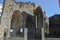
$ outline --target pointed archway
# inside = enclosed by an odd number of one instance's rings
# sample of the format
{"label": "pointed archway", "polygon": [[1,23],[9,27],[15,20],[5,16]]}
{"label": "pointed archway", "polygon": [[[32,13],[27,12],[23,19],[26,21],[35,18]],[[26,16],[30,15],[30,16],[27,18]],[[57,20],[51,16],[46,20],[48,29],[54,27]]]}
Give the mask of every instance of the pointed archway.
{"label": "pointed archway", "polygon": [[37,39],[42,39],[42,28],[44,28],[43,24],[44,25],[43,23],[44,19],[44,12],[42,8],[40,7],[42,6],[38,6],[34,11],[35,16],[34,14],[35,18],[36,23],[35,21],[36,26],[36,30],[35,37]]}
{"label": "pointed archway", "polygon": [[19,10],[18,10],[14,11],[14,12],[12,16],[11,23],[11,28],[10,26],[11,32],[10,34],[12,34],[9,36],[16,37],[21,35],[20,30],[21,27],[22,29],[22,19],[23,21],[21,13]]}

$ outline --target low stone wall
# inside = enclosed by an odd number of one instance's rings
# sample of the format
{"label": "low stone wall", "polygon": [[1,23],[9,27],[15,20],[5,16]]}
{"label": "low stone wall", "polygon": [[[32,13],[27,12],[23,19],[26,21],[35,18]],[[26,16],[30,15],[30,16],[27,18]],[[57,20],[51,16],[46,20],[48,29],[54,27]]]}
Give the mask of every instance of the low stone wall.
{"label": "low stone wall", "polygon": [[[22,37],[10,37],[8,38],[4,38],[4,40],[26,40]],[[60,40],[60,38],[45,38],[45,40]],[[41,40],[39,39],[33,39],[36,40]],[[1,40],[1,37],[0,39]]]}
{"label": "low stone wall", "polygon": [[45,38],[45,40],[60,40],[60,38]]}
{"label": "low stone wall", "polygon": [[4,40],[24,40],[24,38],[22,37],[11,37],[7,38],[4,38]]}

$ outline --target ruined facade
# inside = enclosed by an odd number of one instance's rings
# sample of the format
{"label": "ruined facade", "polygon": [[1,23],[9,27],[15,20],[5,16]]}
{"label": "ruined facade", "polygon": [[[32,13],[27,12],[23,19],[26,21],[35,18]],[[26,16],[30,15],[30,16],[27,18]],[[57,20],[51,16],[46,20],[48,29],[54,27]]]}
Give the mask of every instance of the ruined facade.
{"label": "ruined facade", "polygon": [[[33,37],[34,37],[35,33],[37,38],[37,36],[40,37],[41,35],[41,29],[43,26],[43,21],[45,17],[44,10],[40,7],[42,6],[38,6],[37,4],[29,2],[15,2],[15,0],[5,0],[4,3],[3,8],[4,6],[3,11],[3,13],[1,17],[1,23],[0,27],[2,27],[2,29],[0,29],[0,36],[1,38],[5,36],[3,36],[5,32],[6,34],[7,32],[6,37],[18,37],[23,36],[23,32],[22,35],[19,33],[21,28],[24,28],[22,29],[27,28],[28,28],[28,34],[27,34],[29,39],[29,37]],[[12,31],[13,31],[11,34],[10,30],[13,29]],[[47,23],[46,21],[47,25],[48,25],[49,25],[48,21]],[[48,27],[49,26],[47,26],[47,27]],[[23,31],[24,31],[24,30],[23,29]],[[33,36],[31,36],[31,35],[32,35]]]}

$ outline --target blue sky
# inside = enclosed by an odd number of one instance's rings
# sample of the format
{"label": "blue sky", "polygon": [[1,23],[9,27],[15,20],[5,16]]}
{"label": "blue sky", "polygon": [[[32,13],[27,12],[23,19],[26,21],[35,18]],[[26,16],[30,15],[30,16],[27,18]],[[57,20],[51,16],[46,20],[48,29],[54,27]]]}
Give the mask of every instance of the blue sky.
{"label": "blue sky", "polygon": [[[47,16],[49,17],[55,14],[60,14],[60,9],[58,4],[58,0],[17,0],[19,3],[19,1],[26,2],[30,1],[38,4],[41,6],[42,6],[42,7],[45,11]],[[0,0],[0,3],[4,2],[2,1],[4,0]]]}

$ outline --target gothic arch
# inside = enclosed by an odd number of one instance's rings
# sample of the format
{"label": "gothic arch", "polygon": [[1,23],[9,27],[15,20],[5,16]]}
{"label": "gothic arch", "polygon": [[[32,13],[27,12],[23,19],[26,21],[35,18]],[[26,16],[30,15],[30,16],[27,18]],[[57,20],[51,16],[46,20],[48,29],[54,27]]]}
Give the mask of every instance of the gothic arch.
{"label": "gothic arch", "polygon": [[15,37],[13,36],[17,37],[15,36],[19,34],[16,33],[20,30],[21,27],[22,29],[22,21],[23,19],[20,11],[19,10],[15,10],[13,13],[11,21],[11,25],[10,29],[13,29],[12,35],[11,36]]}
{"label": "gothic arch", "polygon": [[37,18],[38,26],[43,26],[43,20],[44,14],[43,10],[40,6],[36,8]]}
{"label": "gothic arch", "polygon": [[[18,24],[15,25],[20,26],[22,27],[22,21],[23,19],[20,11],[19,10],[15,10],[13,13],[11,21],[12,22],[14,21]],[[17,28],[19,28],[18,26]],[[12,23],[11,23],[11,24],[12,24]]]}
{"label": "gothic arch", "polygon": [[45,13],[44,15],[44,11],[41,6],[38,6],[34,11],[34,15],[36,16],[37,14],[37,19],[38,25],[42,26],[41,25],[43,26],[43,20]]}
{"label": "gothic arch", "polygon": [[36,37],[39,37],[40,39],[41,35],[41,29],[43,26],[43,24],[44,12],[41,6],[38,6],[34,11],[35,16],[37,16],[37,26],[36,33]]}

